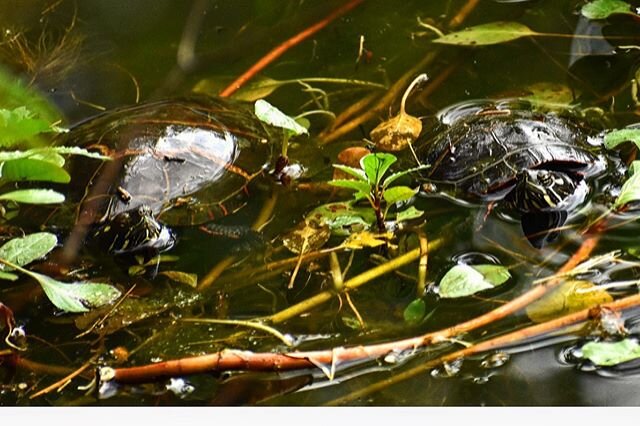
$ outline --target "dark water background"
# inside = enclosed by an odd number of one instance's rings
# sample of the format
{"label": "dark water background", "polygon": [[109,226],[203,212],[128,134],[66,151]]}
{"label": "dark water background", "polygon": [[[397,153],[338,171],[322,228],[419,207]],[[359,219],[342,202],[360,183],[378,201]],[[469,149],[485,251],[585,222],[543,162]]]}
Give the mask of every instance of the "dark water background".
{"label": "dark water background", "polygon": [[[427,96],[416,96],[407,109],[428,123],[439,110],[464,101],[517,95],[533,83],[546,82],[571,86],[582,106],[604,108],[617,128],[636,121],[628,83],[638,65],[638,55],[608,56],[611,46],[571,39],[573,33],[594,30],[577,12],[583,2],[559,0],[511,2],[481,1],[462,26],[498,21],[518,21],[541,33],[562,34],[566,36],[527,38],[505,44],[474,49],[439,47],[429,42],[433,34],[418,25],[418,18],[444,28],[466,1],[367,1],[270,65],[262,74],[279,80],[309,77],[326,77],[364,80],[390,85],[425,56],[437,50],[437,57],[424,70],[433,80],[446,73],[446,78]],[[74,24],[69,36],[79,38],[56,56],[59,61],[39,74],[34,82],[62,111],[70,124],[98,113],[91,103],[107,109],[135,103],[138,89],[140,101],[188,94],[199,81],[209,78],[221,87],[255,63],[265,52],[344,3],[339,1],[240,0],[199,2],[167,0],[48,2],[0,0],[0,28],[26,32],[34,40],[43,32],[54,39]],[[353,300],[368,326],[364,331],[350,327],[354,317],[348,306],[336,300],[277,327],[280,331],[304,338],[299,350],[384,341],[440,329],[485,312],[529,289],[534,278],[555,271],[580,243],[579,227],[603,208],[595,201],[585,212],[575,216],[555,244],[537,251],[524,240],[518,224],[493,214],[485,221],[483,207],[463,207],[442,198],[419,198],[415,204],[427,212],[426,234],[433,240],[444,233],[448,236],[445,246],[429,256],[429,281],[437,281],[460,255],[494,258],[513,269],[510,283],[483,297],[444,301],[431,294],[424,299],[433,315],[418,327],[405,325],[402,312],[415,295],[415,285],[390,274],[353,292]],[[548,339],[507,350],[511,355],[505,364],[491,369],[481,366],[484,356],[465,361],[449,378],[439,369],[412,378],[351,403],[362,405],[639,405],[638,378],[633,373],[610,376],[580,370],[560,355],[569,343]],[[395,375],[432,357],[428,352],[411,357],[404,363],[376,362],[347,370],[330,383],[321,373],[203,375],[185,378],[196,390],[181,398],[165,390],[165,384],[123,389],[111,399],[99,400],[75,388],[87,381],[74,381],[66,390],[29,401],[27,393],[8,389],[9,385],[23,382],[38,389],[55,379],[20,371],[13,377],[5,375],[0,405],[50,404],[55,405],[181,405],[228,404],[319,405]],[[135,351],[128,363],[138,364],[215,351],[227,347],[259,351],[274,350],[274,340],[255,333],[228,340],[235,328],[174,323],[167,312],[96,341],[96,335],[74,338],[79,332],[67,316],[55,316],[48,301],[34,296],[14,310],[28,333],[44,340],[32,341],[29,358],[53,364],[82,365],[96,348],[106,352],[120,345]],[[286,288],[290,277],[284,274],[240,288],[236,283],[217,289],[208,300],[186,310],[173,310],[178,315],[246,319],[273,313],[313,295],[330,285],[325,260],[302,268],[293,291]],[[232,249],[222,241],[213,242],[197,230],[182,230],[178,247],[172,253],[181,259],[171,268],[203,275]],[[296,224],[312,208],[330,199],[328,195],[294,191],[282,193],[275,218],[264,231],[279,246],[278,236]],[[337,151],[362,141],[384,114],[301,160],[309,167],[308,181],[329,180]],[[290,85],[271,94],[269,101],[292,116],[313,108],[300,85]],[[193,59],[178,64],[177,53],[192,8],[202,7],[202,22],[194,40]],[[619,43],[638,45],[639,22],[624,16],[607,20],[601,32],[625,37]],[[369,93],[348,87],[317,84],[330,93],[330,110],[338,112]],[[631,223],[604,236],[600,251],[631,246],[639,227]],[[128,287],[132,282],[121,269],[96,266],[94,273]],[[0,300],[10,303],[35,287],[27,283],[0,290]],[[488,328],[488,335],[501,333],[529,320],[522,313]],[[259,194],[234,222],[249,224],[261,205]],[[311,144],[328,123],[322,116],[311,117]],[[171,284],[140,282],[148,298]],[[356,255],[351,275],[371,266],[365,254]],[[371,58],[356,64],[360,35]],[[260,254],[237,267],[248,268],[265,262]],[[293,393],[285,390],[308,381],[312,374],[314,382]],[[273,259],[290,256],[282,251],[268,254]],[[484,335],[478,332],[460,339],[472,341]],[[415,265],[402,270],[415,275]],[[19,63],[5,64],[20,72]]]}

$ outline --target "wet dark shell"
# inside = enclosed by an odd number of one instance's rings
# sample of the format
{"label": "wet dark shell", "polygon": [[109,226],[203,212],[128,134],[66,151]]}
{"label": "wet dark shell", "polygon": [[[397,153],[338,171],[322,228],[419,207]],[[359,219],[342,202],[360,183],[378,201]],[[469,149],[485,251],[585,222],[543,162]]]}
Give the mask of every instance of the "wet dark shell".
{"label": "wet dark shell", "polygon": [[147,205],[159,220],[170,225],[190,225],[203,223],[231,213],[242,205],[236,199],[246,194],[248,183],[261,174],[271,161],[275,135],[273,131],[255,117],[251,105],[222,99],[204,97],[189,99],[156,101],[123,108],[97,116],[76,126],[59,140],[58,144],[82,147],[108,155],[114,160],[104,162],[78,157],[73,158],[70,165],[72,180],[69,201],[77,201],[76,219],[88,224],[107,221],[119,213]]}
{"label": "wet dark shell", "polygon": [[541,168],[569,172],[582,177],[590,177],[602,171],[604,164],[598,155],[598,148],[587,144],[587,138],[592,131],[571,119],[551,114],[538,114],[527,111],[492,111],[488,113],[461,118],[433,139],[417,142],[417,154],[423,164],[432,165],[422,174],[431,182],[451,187],[462,197],[486,200],[500,199],[513,187],[518,170]]}

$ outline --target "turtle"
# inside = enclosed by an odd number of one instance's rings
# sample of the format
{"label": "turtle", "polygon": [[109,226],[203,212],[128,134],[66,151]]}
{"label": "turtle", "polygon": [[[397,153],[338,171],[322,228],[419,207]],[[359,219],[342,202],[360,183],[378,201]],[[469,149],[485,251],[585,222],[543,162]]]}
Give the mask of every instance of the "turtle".
{"label": "turtle", "polygon": [[416,141],[415,148],[418,161],[431,166],[421,173],[421,180],[454,193],[455,197],[468,201],[494,204],[499,202],[508,210],[520,214],[523,229],[534,246],[544,245],[544,231],[562,225],[571,211],[584,204],[590,191],[588,182],[606,169],[606,162],[597,143],[592,143],[598,131],[574,116],[547,112],[539,112],[529,109],[508,109],[480,108],[471,113],[461,115],[432,139],[424,137]]}
{"label": "turtle", "polygon": [[67,202],[73,212],[74,229],[80,229],[84,241],[115,255],[143,255],[150,257],[170,249],[177,241],[172,227],[202,225],[212,232],[220,232],[216,220],[236,212],[245,205],[250,195],[249,184],[265,173],[272,163],[274,148],[282,137],[281,132],[259,120],[254,114],[250,104],[215,97],[198,96],[175,99],[157,100],[119,108],[88,119],[76,125],[56,140],[56,144],[81,147],[111,157],[110,161],[74,157],[69,165],[72,181],[67,191]]}

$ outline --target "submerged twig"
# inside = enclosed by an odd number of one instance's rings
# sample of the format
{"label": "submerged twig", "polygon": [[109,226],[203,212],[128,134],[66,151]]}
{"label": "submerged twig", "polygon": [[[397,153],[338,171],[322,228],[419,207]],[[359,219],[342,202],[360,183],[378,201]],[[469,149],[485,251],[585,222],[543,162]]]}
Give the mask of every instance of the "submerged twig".
{"label": "submerged twig", "polygon": [[365,0],[351,0],[333,11],[323,19],[280,44],[265,55],[244,73],[235,80],[220,93],[220,96],[225,97],[230,96],[248,81],[291,48],[313,35],[341,16],[345,14],[363,2]]}

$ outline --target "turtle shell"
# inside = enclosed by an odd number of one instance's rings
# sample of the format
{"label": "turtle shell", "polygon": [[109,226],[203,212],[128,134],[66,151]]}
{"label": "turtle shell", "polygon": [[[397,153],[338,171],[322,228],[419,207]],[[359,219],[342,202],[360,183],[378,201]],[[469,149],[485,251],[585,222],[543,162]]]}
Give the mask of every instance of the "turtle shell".
{"label": "turtle shell", "polygon": [[567,172],[579,178],[586,178],[600,173],[604,168],[604,162],[597,153],[599,149],[586,142],[591,132],[588,128],[574,120],[553,114],[543,114],[527,111],[505,110],[493,110],[460,118],[433,139],[416,143],[417,155],[421,162],[432,166],[422,174],[431,182],[444,184],[453,188],[460,197],[493,200],[502,199],[515,185],[517,173],[527,169],[546,169]]}
{"label": "turtle shell", "polygon": [[198,98],[161,100],[118,109],[90,119],[76,126],[60,138],[59,144],[82,147],[110,156],[112,161],[100,161],[77,157],[70,164],[72,178],[70,200],[79,202],[75,220],[85,224],[107,222],[121,213],[146,206],[157,219],[168,225],[195,225],[210,221],[232,212],[241,206],[236,200],[247,194],[247,185],[270,165],[276,132],[256,118],[250,105],[217,98]]}

